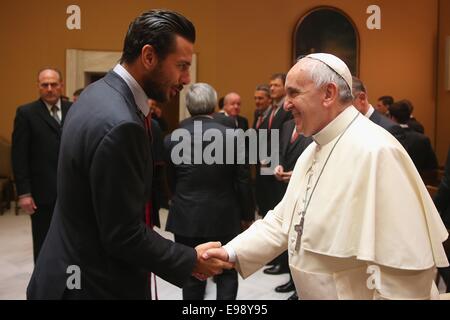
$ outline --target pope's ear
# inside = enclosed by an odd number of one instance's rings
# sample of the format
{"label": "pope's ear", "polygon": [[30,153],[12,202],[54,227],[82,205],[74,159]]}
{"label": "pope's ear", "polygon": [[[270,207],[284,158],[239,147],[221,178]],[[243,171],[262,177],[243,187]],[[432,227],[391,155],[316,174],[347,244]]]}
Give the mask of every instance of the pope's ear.
{"label": "pope's ear", "polygon": [[147,70],[152,70],[156,66],[158,62],[158,58],[155,50],[153,46],[148,44],[143,46],[141,50],[141,54],[140,58],[143,65]]}
{"label": "pope's ear", "polygon": [[338,98],[338,88],[336,84],[334,83],[328,83],[325,87],[325,91],[324,102],[327,106],[335,102]]}

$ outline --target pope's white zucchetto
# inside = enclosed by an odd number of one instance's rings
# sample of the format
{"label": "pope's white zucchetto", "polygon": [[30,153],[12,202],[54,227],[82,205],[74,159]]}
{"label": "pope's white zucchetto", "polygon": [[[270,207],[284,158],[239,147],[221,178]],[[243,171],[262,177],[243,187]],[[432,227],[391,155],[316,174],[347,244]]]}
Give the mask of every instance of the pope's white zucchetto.
{"label": "pope's white zucchetto", "polygon": [[350,71],[345,63],[339,58],[331,54],[325,53],[314,53],[306,56],[305,58],[309,58],[321,61],[342,77],[348,85],[350,90],[352,90],[352,76]]}

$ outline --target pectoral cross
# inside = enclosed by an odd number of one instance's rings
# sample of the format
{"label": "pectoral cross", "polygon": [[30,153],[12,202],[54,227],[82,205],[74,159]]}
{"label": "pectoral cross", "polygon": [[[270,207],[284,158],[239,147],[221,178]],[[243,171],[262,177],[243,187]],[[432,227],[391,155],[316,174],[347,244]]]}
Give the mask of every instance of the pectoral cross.
{"label": "pectoral cross", "polygon": [[299,223],[299,224],[294,225],[294,230],[296,231],[297,235],[297,237],[295,247],[295,251],[297,251],[298,252],[300,248],[301,238],[301,237],[303,233],[304,219],[303,214]]}

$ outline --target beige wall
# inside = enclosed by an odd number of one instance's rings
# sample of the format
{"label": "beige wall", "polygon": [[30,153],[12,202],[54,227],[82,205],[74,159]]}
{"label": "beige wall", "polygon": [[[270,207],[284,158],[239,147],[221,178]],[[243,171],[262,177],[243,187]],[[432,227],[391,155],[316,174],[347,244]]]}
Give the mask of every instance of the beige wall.
{"label": "beige wall", "polygon": [[[334,6],[346,12],[353,20],[360,34],[360,76],[367,85],[371,102],[375,103],[378,96],[389,94],[397,99],[408,98],[415,104],[415,116],[423,123],[430,138],[438,143],[440,159],[449,142],[449,127],[440,116],[435,129],[438,16],[438,0],[380,0],[376,1],[368,0],[268,0],[264,1],[248,0],[192,0],[188,1],[136,0],[129,1],[113,0],[76,0],[82,11],[82,29],[78,31],[68,31],[65,26],[67,6],[74,2],[58,0],[26,1],[17,0],[2,3],[0,15],[0,38],[2,42],[0,65],[3,75],[0,79],[2,101],[0,121],[0,136],[10,139],[16,106],[37,98],[36,71],[44,65],[53,65],[65,71],[65,52],[67,48],[102,50],[121,50],[124,34],[129,22],[141,12],[152,7],[164,7],[180,11],[194,22],[199,32],[195,50],[198,56],[198,81],[211,83],[221,96],[230,91],[237,91],[243,98],[243,113],[252,122],[253,106],[253,92],[255,85],[267,81],[271,73],[289,70],[292,58],[292,34],[298,19],[309,10],[318,5]],[[366,7],[375,3],[382,8],[382,30],[371,31],[366,28]],[[450,14],[449,1],[441,0],[440,22],[446,34],[450,34]],[[448,115],[450,106],[449,93],[439,90],[439,115]]]}
{"label": "beige wall", "polygon": [[[436,135],[436,149],[441,165],[445,161],[450,144],[450,91],[446,90],[445,85],[446,87],[446,66],[449,73],[448,76],[450,82],[450,71],[448,66],[445,61],[445,51],[446,39],[450,37],[450,1],[446,0],[440,0],[439,17],[439,52],[438,75],[437,97],[438,101],[437,108]],[[449,49],[447,61],[450,65],[450,50]]]}

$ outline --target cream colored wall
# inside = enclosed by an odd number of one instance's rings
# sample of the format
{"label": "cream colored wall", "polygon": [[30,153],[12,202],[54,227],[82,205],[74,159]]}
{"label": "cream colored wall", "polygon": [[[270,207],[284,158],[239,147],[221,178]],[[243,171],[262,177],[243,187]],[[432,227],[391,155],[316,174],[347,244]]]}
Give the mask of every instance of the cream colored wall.
{"label": "cream colored wall", "polygon": [[[44,65],[53,65],[65,70],[65,50],[69,48],[97,50],[121,50],[123,38],[129,22],[141,12],[152,7],[163,7],[180,11],[194,22],[198,31],[198,38],[195,49],[198,59],[198,81],[211,83],[221,96],[230,91],[237,91],[243,98],[242,113],[252,121],[253,107],[253,91],[256,84],[267,82],[271,73],[287,71],[291,65],[292,55],[292,34],[297,21],[309,10],[319,5],[335,6],[348,14],[353,20],[360,34],[360,76],[368,87],[371,102],[375,103],[378,96],[391,93],[396,99],[409,98],[415,105],[415,115],[424,125],[427,133],[434,143],[435,122],[436,88],[437,6],[439,0],[381,0],[375,1],[381,8],[382,29],[370,31],[366,27],[366,8],[375,2],[366,0],[302,0],[268,0],[264,1],[248,0],[195,0],[187,1],[137,0],[131,1],[109,0],[78,0],[82,15],[82,30],[68,31],[65,26],[67,7],[72,1],[43,0],[4,2],[0,14],[0,38],[2,42],[0,66],[4,76],[0,78],[2,101],[0,124],[0,136],[10,139],[16,106],[37,98],[36,71]],[[440,126],[438,134],[448,134],[448,125],[437,121]],[[441,12],[441,18],[449,18],[450,14],[448,9],[445,14]],[[437,142],[444,144],[446,138],[438,137]]]}
{"label": "cream colored wall", "polygon": [[[450,90],[446,90],[446,76],[448,71],[448,80],[450,83],[450,71],[449,65],[446,64],[446,59],[445,55],[446,51],[446,39],[450,37],[450,1],[446,0],[440,0],[439,17],[440,26],[439,29],[439,53],[438,76],[437,98],[438,98],[437,112],[436,131],[437,138],[436,141],[436,149],[440,163],[444,164],[450,145]],[[449,48],[447,61],[450,65],[450,46]]]}

